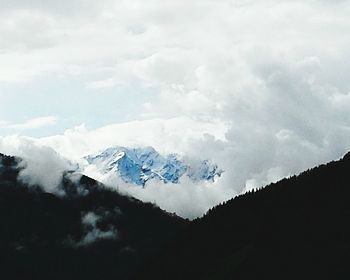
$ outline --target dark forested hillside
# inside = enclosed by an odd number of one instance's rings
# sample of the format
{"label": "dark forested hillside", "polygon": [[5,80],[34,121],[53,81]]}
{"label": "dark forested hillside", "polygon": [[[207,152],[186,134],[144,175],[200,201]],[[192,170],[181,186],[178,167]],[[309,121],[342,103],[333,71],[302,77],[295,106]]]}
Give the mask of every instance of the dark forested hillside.
{"label": "dark forested hillside", "polygon": [[184,227],[185,221],[175,216],[168,214],[151,204],[143,203],[137,200],[106,189],[90,178],[83,176],[73,180],[67,173],[61,187],[65,192],[64,197],[43,192],[39,187],[29,187],[17,180],[19,170],[17,166],[20,159],[0,155],[0,279],[128,279],[149,259]]}
{"label": "dark forested hillside", "polygon": [[61,187],[65,195],[56,195],[43,192],[39,187],[29,187],[18,179],[18,158],[0,156],[0,279],[349,279],[350,275],[350,171],[350,154],[339,161],[320,166],[301,174],[235,198],[209,211],[207,215],[190,223],[167,213],[154,206],[106,189],[95,181],[85,176],[74,178],[69,174],[65,175]]}
{"label": "dark forested hillside", "polygon": [[344,279],[350,279],[350,155],[348,154],[342,160],[324,165],[268,186],[261,190],[248,193],[233,199],[213,209],[204,217],[193,222],[185,232],[182,237],[178,239],[157,258],[139,278],[160,279]]}

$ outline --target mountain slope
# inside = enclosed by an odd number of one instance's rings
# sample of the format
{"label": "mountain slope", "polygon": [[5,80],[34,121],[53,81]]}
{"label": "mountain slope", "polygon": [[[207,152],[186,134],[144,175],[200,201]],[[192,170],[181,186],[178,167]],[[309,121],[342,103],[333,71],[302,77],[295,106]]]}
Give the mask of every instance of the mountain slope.
{"label": "mountain slope", "polygon": [[194,181],[214,181],[215,177],[220,176],[222,172],[217,165],[212,164],[207,160],[198,162],[193,166],[182,161],[174,154],[163,156],[157,152],[154,148],[149,147],[133,149],[115,146],[94,155],[90,155],[85,158],[88,164],[95,167],[99,174],[104,178],[116,176],[120,176],[125,182],[137,185],[144,186],[147,181],[154,179],[160,180],[166,183],[177,183],[184,174]]}
{"label": "mountain slope", "polygon": [[39,187],[28,187],[17,179],[19,171],[17,165],[20,159],[0,155],[0,218],[1,222],[0,239],[0,279],[127,279],[155,254],[186,225],[186,221],[165,212],[149,203],[143,203],[137,200],[106,189],[95,181],[85,176],[72,179],[72,174],[66,174],[61,186],[67,194],[63,197],[43,192]]}
{"label": "mountain slope", "polygon": [[349,180],[350,158],[349,154],[339,161],[329,163],[268,186],[263,189],[242,195],[214,208],[205,216],[190,223],[164,212],[156,207],[106,189],[95,181],[85,176],[73,179],[72,174],[66,174],[61,187],[66,191],[66,196],[60,197],[43,192],[39,187],[29,187],[18,181],[18,159],[0,155],[0,279],[7,279],[349,279],[350,273],[350,185]]}
{"label": "mountain slope", "polygon": [[144,271],[139,279],[149,278],[154,279],[350,279],[350,153],[341,160],[324,165],[268,186],[258,191],[251,192],[233,199],[222,205],[215,207],[204,217],[193,222],[185,231],[182,236],[173,242],[171,246],[165,249],[162,254],[152,261],[147,271]]}

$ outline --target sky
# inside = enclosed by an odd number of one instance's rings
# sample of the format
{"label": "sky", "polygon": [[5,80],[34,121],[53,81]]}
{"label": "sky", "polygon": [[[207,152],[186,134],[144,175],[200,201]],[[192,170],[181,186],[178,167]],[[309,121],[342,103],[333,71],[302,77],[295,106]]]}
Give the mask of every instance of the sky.
{"label": "sky", "polygon": [[[0,0],[0,152],[30,157],[30,151],[50,148],[58,152],[60,157],[75,161],[87,154],[112,145],[120,145],[133,147],[150,145],[163,153],[175,153],[192,158],[211,159],[226,171],[219,182],[203,188],[184,181],[179,188],[152,186],[144,192],[126,187],[127,191],[143,199],[156,202],[167,210],[179,212],[184,216],[198,216],[217,203],[252,188],[256,188],[319,164],[339,158],[350,149],[350,36],[349,1],[343,0],[266,0],[262,1],[240,0],[164,0],[127,0],[64,0],[60,1],[40,0]],[[197,203],[196,210],[188,206],[194,199]],[[59,159],[58,170],[63,168]],[[43,157],[44,166],[48,159]]]}

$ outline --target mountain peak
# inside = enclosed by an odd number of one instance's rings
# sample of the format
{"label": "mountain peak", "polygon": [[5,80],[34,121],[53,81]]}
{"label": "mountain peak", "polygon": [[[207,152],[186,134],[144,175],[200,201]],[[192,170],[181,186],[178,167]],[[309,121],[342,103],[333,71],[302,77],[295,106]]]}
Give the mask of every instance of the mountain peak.
{"label": "mountain peak", "polygon": [[116,175],[121,177],[125,182],[134,184],[144,186],[147,181],[155,179],[163,181],[165,183],[178,183],[180,178],[185,175],[193,181],[214,181],[216,177],[220,176],[222,172],[217,165],[213,164],[208,160],[200,161],[196,166],[192,166],[186,163],[182,160],[176,154],[162,155],[156,151],[153,147],[149,146],[140,148],[130,148],[115,146],[107,149],[94,155],[90,155],[85,158],[89,165],[94,165],[101,175]]}

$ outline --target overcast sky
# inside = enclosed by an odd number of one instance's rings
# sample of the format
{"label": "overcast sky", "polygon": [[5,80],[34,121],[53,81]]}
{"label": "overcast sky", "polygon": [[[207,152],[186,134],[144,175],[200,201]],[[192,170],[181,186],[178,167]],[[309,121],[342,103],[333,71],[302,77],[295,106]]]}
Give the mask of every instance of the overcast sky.
{"label": "overcast sky", "polygon": [[0,134],[2,138],[1,151],[15,151],[9,147],[16,135],[36,137],[41,144],[49,145],[66,157],[73,159],[112,144],[131,146],[152,145],[162,152],[176,152],[185,156],[213,159],[226,171],[218,187],[226,191],[208,203],[206,193],[201,211],[209,205],[249,188],[259,186],[340,156],[350,149],[350,6],[350,1],[320,0],[254,0],[219,1],[209,0],[103,0],[99,1],[81,0],[0,0]]}

